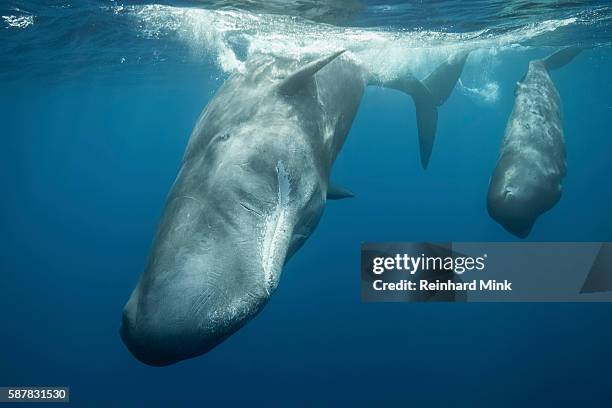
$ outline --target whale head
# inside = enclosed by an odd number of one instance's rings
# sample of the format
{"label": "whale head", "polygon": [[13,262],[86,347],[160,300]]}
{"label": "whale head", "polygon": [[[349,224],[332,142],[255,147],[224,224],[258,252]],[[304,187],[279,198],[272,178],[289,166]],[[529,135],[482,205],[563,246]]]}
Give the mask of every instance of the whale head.
{"label": "whale head", "polygon": [[529,194],[521,191],[520,187],[509,185],[493,193],[490,190],[487,201],[487,207],[489,215],[503,226],[507,231],[520,238],[526,238],[529,234],[539,214],[533,210],[530,206]]}
{"label": "whale head", "polygon": [[322,213],[325,201],[322,180],[327,180],[323,164],[298,120],[283,99],[264,86],[258,86],[242,77],[228,79],[203,113],[193,132],[179,173],[167,200],[144,272],[125,307],[120,331],[122,339],[134,356],[144,363],[158,366],[170,364],[206,353],[240,328],[261,310],[277,286],[285,262],[301,245],[314,229]]}
{"label": "whale head", "polygon": [[507,231],[520,238],[526,238],[530,233],[535,222],[540,215],[553,207],[560,197],[560,186],[553,180],[546,180],[541,177],[541,172],[537,172],[531,168],[538,163],[529,163],[514,160],[509,156],[502,156],[492,176],[487,197],[487,208],[489,215],[503,226]]}

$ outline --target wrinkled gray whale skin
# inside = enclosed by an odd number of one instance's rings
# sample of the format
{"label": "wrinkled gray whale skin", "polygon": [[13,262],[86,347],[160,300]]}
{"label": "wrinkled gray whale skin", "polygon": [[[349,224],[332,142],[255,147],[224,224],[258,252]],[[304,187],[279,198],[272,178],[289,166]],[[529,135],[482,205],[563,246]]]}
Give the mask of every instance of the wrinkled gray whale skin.
{"label": "wrinkled gray whale skin", "polygon": [[544,60],[531,61],[527,72],[523,79],[517,84],[514,107],[507,125],[498,161],[490,181],[487,202],[488,213],[509,232],[521,238],[527,238],[538,216],[549,210],[559,201],[561,194],[561,182],[566,172],[566,159],[560,96],[548,72],[563,66],[572,60],[581,50],[575,47],[563,49]]}
{"label": "wrinkled gray whale skin", "polygon": [[261,310],[277,286],[284,264],[312,233],[322,214],[327,198],[342,198],[352,196],[351,191],[329,184],[330,172],[335,159],[345,141],[366,86],[371,80],[360,66],[341,51],[307,64],[262,57],[250,59],[245,72],[232,75],[222,86],[200,116],[190,138],[179,173],[169,194],[145,270],[124,309],[120,333],[124,342],[135,357],[146,364],[162,366],[200,355],[210,350],[241,327]]}

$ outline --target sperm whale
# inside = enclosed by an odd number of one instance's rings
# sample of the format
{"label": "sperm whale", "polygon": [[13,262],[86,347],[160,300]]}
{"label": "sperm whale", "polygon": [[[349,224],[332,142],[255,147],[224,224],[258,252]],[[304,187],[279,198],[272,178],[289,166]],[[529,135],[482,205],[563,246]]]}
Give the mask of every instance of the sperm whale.
{"label": "sperm whale", "polygon": [[367,84],[399,89],[411,95],[416,103],[418,130],[425,162],[429,161],[437,120],[437,109],[451,93],[468,55],[452,56],[422,82],[409,75],[387,82],[372,77],[343,50],[307,63],[263,56],[254,57],[247,61],[247,69],[228,78],[201,114],[192,133],[177,177],[167,200],[145,270],[124,309],[120,335],[134,357],[147,364],[161,366],[200,355],[210,350],[240,328],[263,308],[278,284],[284,264],[312,233],[321,217],[326,200],[353,196],[348,189],[330,183],[330,173],[335,159],[344,144]]}
{"label": "sperm whale", "polygon": [[514,107],[506,127],[498,161],[491,178],[487,198],[487,206],[490,216],[502,225],[507,231],[521,238],[527,238],[538,216],[549,210],[559,201],[561,194],[561,183],[566,171],[566,159],[560,96],[549,74],[550,71],[565,66],[582,50],[576,47],[568,47],[557,52],[545,59],[530,61],[528,70],[523,79],[517,83]]}

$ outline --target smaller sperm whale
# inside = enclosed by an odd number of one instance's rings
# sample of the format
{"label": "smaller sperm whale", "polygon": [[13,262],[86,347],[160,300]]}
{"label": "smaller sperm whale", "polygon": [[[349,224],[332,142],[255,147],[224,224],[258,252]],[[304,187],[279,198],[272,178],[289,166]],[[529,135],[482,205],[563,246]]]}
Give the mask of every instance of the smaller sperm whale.
{"label": "smaller sperm whale", "polygon": [[530,61],[528,70],[523,79],[517,83],[514,107],[507,125],[497,164],[491,177],[487,200],[487,208],[490,216],[502,225],[509,232],[521,238],[528,236],[538,216],[549,210],[559,201],[561,194],[561,182],[566,172],[566,158],[562,119],[560,96],[549,75],[550,71],[562,67],[571,61],[582,49],[575,47],[568,47],[557,52],[545,59]]}

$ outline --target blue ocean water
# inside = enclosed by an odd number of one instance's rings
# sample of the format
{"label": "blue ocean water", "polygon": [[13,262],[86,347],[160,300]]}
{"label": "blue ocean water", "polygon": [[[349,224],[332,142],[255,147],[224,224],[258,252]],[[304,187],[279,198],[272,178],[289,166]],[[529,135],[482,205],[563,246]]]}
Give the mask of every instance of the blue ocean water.
{"label": "blue ocean water", "polygon": [[[77,3],[10,1],[0,4],[0,178],[4,193],[0,205],[0,385],[70,386],[72,403],[78,406],[267,405],[352,404],[503,406],[611,406],[612,304],[363,304],[359,298],[359,246],[362,241],[517,241],[486,214],[486,191],[513,101],[515,83],[522,77],[530,60],[544,57],[565,44],[587,48],[571,64],[551,74],[563,101],[568,170],[559,204],[538,219],[528,241],[612,241],[612,58],[611,7],[609,2],[444,1],[430,2],[375,2],[351,4],[297,1],[279,8],[277,1],[256,8],[249,2],[185,2],[154,5],[147,2],[85,1]],[[414,106],[409,97],[396,91],[368,88],[333,174],[336,181],[357,193],[355,199],[329,202],[317,230],[286,266],[278,289],[265,309],[250,323],[206,355],[163,368],[147,367],[133,358],[118,336],[122,308],[142,271],[163,205],[197,116],[226,77],[251,53],[315,54],[342,45],[365,58],[373,51],[389,70],[406,63],[416,74],[430,71],[450,50],[468,44],[479,47],[469,58],[460,83],[440,111],[438,134],[428,171],[419,164]]]}

